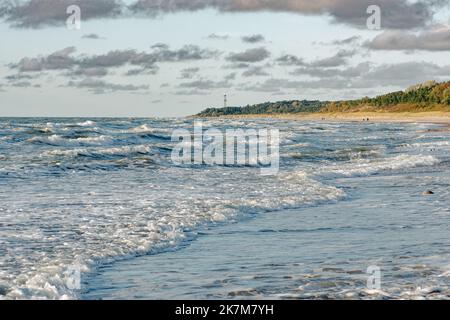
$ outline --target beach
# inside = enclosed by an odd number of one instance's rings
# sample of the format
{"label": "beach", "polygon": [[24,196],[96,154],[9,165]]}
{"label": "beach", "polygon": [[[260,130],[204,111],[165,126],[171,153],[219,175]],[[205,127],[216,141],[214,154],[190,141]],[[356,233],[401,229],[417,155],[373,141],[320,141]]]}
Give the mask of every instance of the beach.
{"label": "beach", "polygon": [[[448,191],[440,185],[443,181],[438,175],[448,175],[449,171],[439,171],[434,173],[414,171],[415,178],[398,175],[339,178],[339,186],[348,190],[348,196],[345,201],[295,209],[264,213],[232,224],[201,230],[197,239],[189,242],[182,248],[104,266],[88,277],[83,299],[92,299],[303,299],[447,299],[450,292],[447,267],[449,259],[448,246],[442,221],[447,219],[449,211],[436,209],[435,202],[447,203]],[[381,275],[381,290],[368,290],[367,285],[369,266],[379,266]],[[436,190],[435,198],[419,197],[422,190],[428,188]]]}
{"label": "beach", "polygon": [[421,123],[433,123],[450,125],[450,112],[442,112],[406,112],[402,113],[384,112],[348,112],[326,113],[319,112],[315,113],[282,114],[238,115],[221,116],[220,118],[241,119],[262,119],[266,118],[279,119],[302,120],[309,121],[315,121],[350,122],[364,122],[368,120],[373,122],[408,123],[414,122]]}

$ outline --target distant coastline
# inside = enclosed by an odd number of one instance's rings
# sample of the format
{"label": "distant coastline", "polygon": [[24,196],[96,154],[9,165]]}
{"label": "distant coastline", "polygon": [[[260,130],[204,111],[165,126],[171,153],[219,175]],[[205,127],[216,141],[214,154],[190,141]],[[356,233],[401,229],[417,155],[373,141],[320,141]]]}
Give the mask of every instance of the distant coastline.
{"label": "distant coastline", "polygon": [[228,118],[275,118],[309,120],[346,121],[368,121],[391,122],[415,122],[450,123],[450,81],[440,83],[433,81],[429,81],[411,87],[403,91],[394,92],[372,98],[366,97],[356,100],[334,101],[322,101],[296,100],[273,102],[269,102],[241,107],[209,108],[191,117],[195,118],[209,118],[213,117]]}

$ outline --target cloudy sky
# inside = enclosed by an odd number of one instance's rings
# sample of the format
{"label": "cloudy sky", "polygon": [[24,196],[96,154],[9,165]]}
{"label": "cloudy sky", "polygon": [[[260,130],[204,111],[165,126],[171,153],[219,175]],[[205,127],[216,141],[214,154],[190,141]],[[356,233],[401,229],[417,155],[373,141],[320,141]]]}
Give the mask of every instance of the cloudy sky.
{"label": "cloudy sky", "polygon": [[[147,0],[0,0],[0,116],[182,116],[195,113],[209,106],[222,106],[223,94],[227,92],[231,106],[290,99],[310,99],[333,100],[370,96],[401,89],[426,80],[450,80],[450,0]],[[81,9],[81,28],[73,31],[66,26],[66,8],[77,4]],[[378,5],[381,9],[381,30],[370,30],[367,26],[369,5]]]}

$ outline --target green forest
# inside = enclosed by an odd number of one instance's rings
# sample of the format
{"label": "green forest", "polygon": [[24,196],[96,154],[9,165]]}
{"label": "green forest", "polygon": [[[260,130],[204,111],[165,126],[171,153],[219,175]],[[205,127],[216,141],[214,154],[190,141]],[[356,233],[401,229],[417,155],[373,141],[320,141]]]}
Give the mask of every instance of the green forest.
{"label": "green forest", "polygon": [[208,108],[198,114],[198,116],[211,117],[215,117],[227,115],[238,115],[261,114],[283,114],[290,113],[313,112],[318,112],[322,108],[328,104],[328,102],[312,101],[305,100],[301,101],[296,100],[294,101],[289,101],[269,102],[241,107],[212,108]]}

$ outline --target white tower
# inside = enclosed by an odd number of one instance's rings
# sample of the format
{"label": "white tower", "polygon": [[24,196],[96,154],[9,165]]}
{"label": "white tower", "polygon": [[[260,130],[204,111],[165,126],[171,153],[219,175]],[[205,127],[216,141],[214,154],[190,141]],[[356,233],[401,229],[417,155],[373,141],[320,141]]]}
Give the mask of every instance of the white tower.
{"label": "white tower", "polygon": [[224,108],[228,107],[227,106],[227,96],[228,95],[224,94]]}

